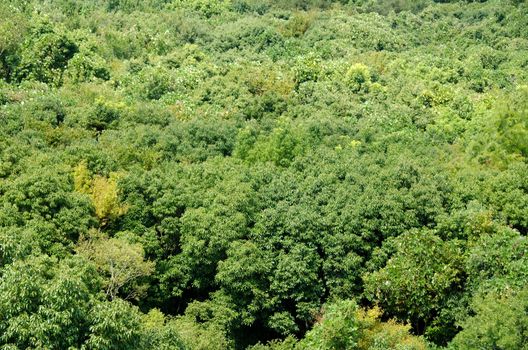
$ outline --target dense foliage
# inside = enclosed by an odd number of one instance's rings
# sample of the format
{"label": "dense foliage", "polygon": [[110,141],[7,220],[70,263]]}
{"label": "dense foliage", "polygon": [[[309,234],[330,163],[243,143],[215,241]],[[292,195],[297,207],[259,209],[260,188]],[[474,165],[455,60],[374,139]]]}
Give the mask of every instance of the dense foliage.
{"label": "dense foliage", "polygon": [[0,349],[336,349],[525,349],[528,345],[528,2],[520,0],[489,1],[321,0],[3,0],[0,9]]}

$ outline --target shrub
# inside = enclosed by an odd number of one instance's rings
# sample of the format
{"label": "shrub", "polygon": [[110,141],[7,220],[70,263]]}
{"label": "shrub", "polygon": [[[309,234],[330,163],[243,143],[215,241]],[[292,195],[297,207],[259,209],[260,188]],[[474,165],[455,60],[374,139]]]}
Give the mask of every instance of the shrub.
{"label": "shrub", "polygon": [[355,93],[364,92],[368,92],[371,82],[371,76],[368,67],[363,64],[359,63],[355,63],[348,69],[345,76],[346,82],[351,91]]}

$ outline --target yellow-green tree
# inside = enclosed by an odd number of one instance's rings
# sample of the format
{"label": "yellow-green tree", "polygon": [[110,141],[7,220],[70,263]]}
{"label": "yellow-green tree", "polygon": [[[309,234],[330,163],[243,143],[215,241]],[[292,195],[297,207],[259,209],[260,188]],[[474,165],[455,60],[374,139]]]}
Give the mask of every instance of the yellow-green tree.
{"label": "yellow-green tree", "polygon": [[85,162],[81,162],[74,170],[74,187],[76,191],[90,196],[92,203],[95,209],[95,213],[100,220],[101,226],[105,226],[108,222],[126,213],[127,207],[121,204],[119,198],[119,192],[117,182],[120,174],[115,173],[111,173],[109,177],[96,175],[92,178]]}

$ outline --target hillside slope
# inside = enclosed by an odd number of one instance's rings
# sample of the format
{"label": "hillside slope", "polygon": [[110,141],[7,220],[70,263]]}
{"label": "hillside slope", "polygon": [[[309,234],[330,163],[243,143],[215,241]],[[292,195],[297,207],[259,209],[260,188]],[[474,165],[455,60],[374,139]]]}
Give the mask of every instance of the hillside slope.
{"label": "hillside slope", "polygon": [[297,0],[283,1],[231,0],[7,0],[0,3],[0,167],[0,349],[439,349],[525,349],[528,343],[528,239],[528,4],[524,1]]}

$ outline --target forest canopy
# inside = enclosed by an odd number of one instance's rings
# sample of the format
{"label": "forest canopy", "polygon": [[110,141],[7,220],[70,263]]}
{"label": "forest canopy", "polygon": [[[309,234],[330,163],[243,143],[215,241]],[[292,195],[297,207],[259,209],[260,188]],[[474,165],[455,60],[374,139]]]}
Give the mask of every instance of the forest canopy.
{"label": "forest canopy", "polygon": [[443,0],[2,0],[0,8],[0,349],[76,349],[319,350],[526,349],[528,344],[528,2],[521,0],[455,1]]}

